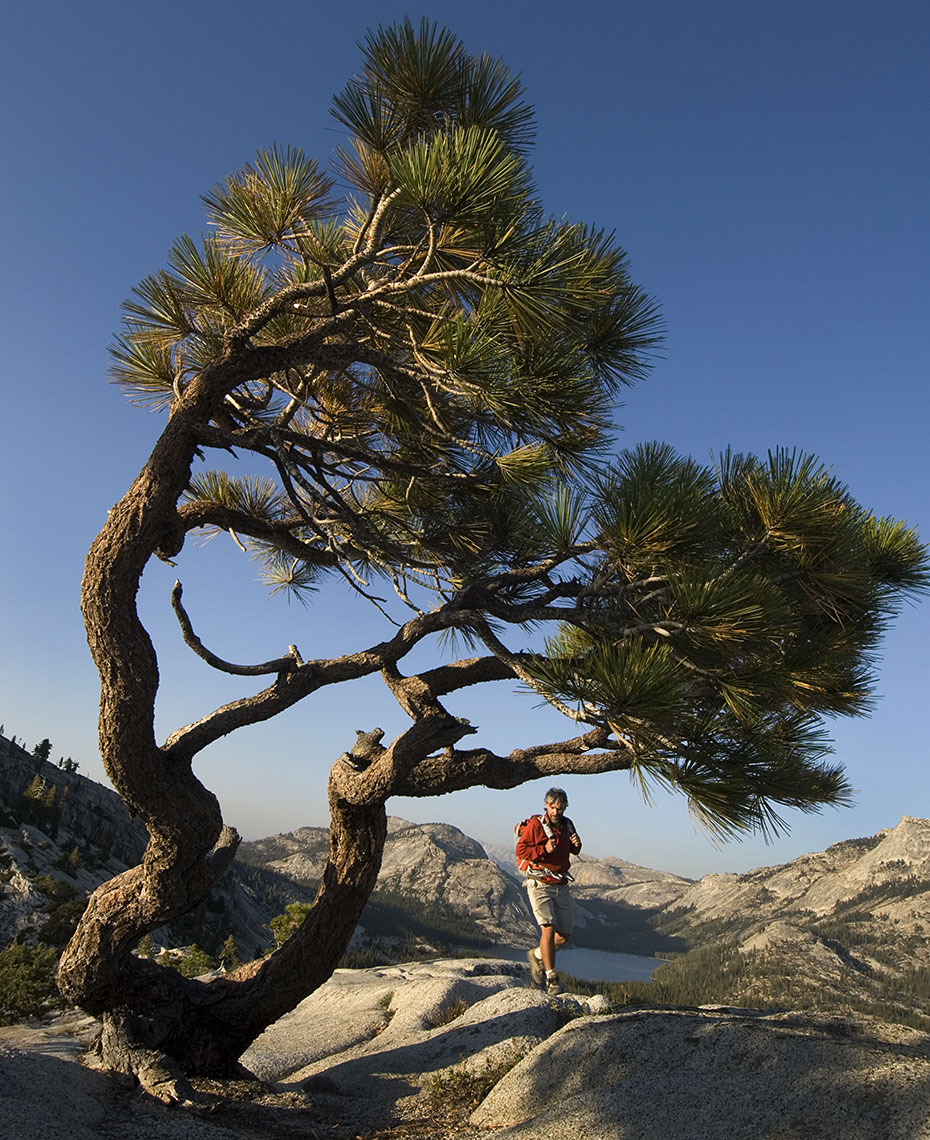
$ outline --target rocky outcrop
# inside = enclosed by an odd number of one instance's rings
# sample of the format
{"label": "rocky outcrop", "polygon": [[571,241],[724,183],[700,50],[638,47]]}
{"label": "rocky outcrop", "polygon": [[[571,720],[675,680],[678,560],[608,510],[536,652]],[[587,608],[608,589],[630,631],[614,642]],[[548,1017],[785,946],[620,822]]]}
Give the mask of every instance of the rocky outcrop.
{"label": "rocky outcrop", "polygon": [[930,961],[930,820],[904,816],[895,827],[868,838],[845,841],[777,867],[762,868],[740,875],[709,875],[687,888],[665,913],[666,921],[673,915],[700,941],[703,926],[717,933],[727,928],[734,934],[777,920],[787,920],[805,928],[820,920],[836,918],[848,922],[883,924],[892,941],[909,942],[908,963]]}
{"label": "rocky outcrop", "polygon": [[131,819],[118,794],[73,771],[65,771],[30,754],[6,738],[0,736],[0,948],[17,936],[40,930],[54,903],[87,894],[102,882],[138,861],[145,846],[145,830],[138,822]]}
{"label": "rocky outcrop", "polygon": [[613,857],[595,859],[582,854],[572,860],[572,873],[575,882],[574,893],[578,899],[595,899],[650,910],[656,910],[677,901],[690,886],[692,881],[670,873],[647,868]]}
{"label": "rocky outcrop", "polygon": [[696,949],[654,977],[660,985],[668,977],[671,995],[708,991],[708,978],[716,999],[774,1007],[871,1012],[923,1029],[930,1029],[926,1001],[930,974],[930,821],[904,816],[896,826],[871,837],[843,842],[778,867],[760,868],[742,875],[707,875],[652,919],[660,931],[682,935]]}
{"label": "rocky outcrop", "polygon": [[242,842],[237,853],[237,861],[246,865],[263,869],[303,883],[314,884],[319,882],[328,854],[328,830],[316,827],[302,827],[293,832],[275,835],[254,841]]}
{"label": "rocky outcrop", "polygon": [[[0,949],[19,935],[44,937],[43,927],[56,904],[82,898],[104,882],[139,862],[147,839],[144,827],[129,815],[120,797],[113,791],[73,771],[66,771],[31,755],[4,737],[0,741]],[[203,905],[176,928],[152,932],[155,945],[177,946],[194,942],[218,945],[231,933],[244,959],[266,949],[273,939],[266,925],[270,915],[260,904],[250,887],[231,872],[220,882]],[[41,789],[40,799],[26,795],[38,779]]]}
{"label": "rocky outcrop", "polygon": [[777,920],[762,927],[737,944],[741,955],[761,954],[773,959],[792,960],[807,979],[816,979],[821,988],[828,985],[837,990],[848,984],[850,970],[865,972],[874,968],[872,964],[855,958],[837,943],[828,941],[812,932],[791,922]]}
{"label": "rocky outcrop", "polygon": [[444,1140],[532,1140],[551,1135],[606,1140],[689,1140],[719,1136],[732,1140],[926,1140],[930,1135],[930,1035],[874,1020],[729,1008],[604,1010],[603,1000],[564,995],[549,997],[531,986],[525,966],[493,960],[448,960],[351,971],[343,970],[260,1037],[242,1059],[263,1083],[211,1087],[212,1111],[163,1108],[79,1066],[70,1034],[88,1035],[85,1022],[0,1029],[0,1086],[3,1090],[3,1134],[21,1140],[93,1140],[101,1134],[131,1140],[229,1140],[249,1136],[330,1136],[337,1140],[386,1134]]}
{"label": "rocky outcrop", "polygon": [[761,1140],[790,1137],[856,1140],[916,1140],[930,1136],[930,1036],[882,1023],[793,1013],[761,1014],[752,1010],[640,1010],[573,1022],[541,1044],[499,1081],[470,1119],[473,1124],[492,1129],[498,1140],[537,1140],[540,1133],[602,1140],[690,1140],[697,1137],[727,1136],[727,1140]]}
{"label": "rocky outcrop", "polygon": [[0,735],[0,807],[7,823],[20,819],[21,799],[37,775],[47,790],[54,837],[62,846],[69,842],[113,858],[127,866],[138,863],[146,842],[146,832],[141,823],[131,818],[120,797],[112,790],[75,772],[66,771],[49,762],[38,759]]}
{"label": "rocky outcrop", "polygon": [[[384,1102],[383,1084],[402,1075],[407,1087],[400,1096],[417,1095],[430,1075],[513,1038],[531,1039],[530,1049],[556,1031],[565,1018],[561,1011],[581,1012],[580,1000],[561,996],[556,1001],[528,984],[528,971],[525,965],[490,959],[462,960],[450,959],[357,970],[343,970],[258,1038],[242,1058],[244,1064],[261,1079],[294,1089],[325,1074],[330,1091],[340,1096],[361,1088],[373,1103]],[[399,1095],[396,1086],[389,1095],[393,1100]]]}
{"label": "rocky outcrop", "polygon": [[378,884],[383,891],[415,898],[428,908],[447,906],[476,921],[492,944],[524,940],[533,929],[523,890],[488,857],[481,845],[456,828],[445,824],[412,825],[401,820],[391,819]]}
{"label": "rocky outcrop", "polygon": [[113,857],[95,861],[92,867],[87,865],[70,866],[67,856],[75,847],[73,835],[64,832],[65,847],[53,841],[41,830],[26,824],[13,828],[0,828],[0,864],[8,867],[0,887],[0,949],[20,935],[42,936],[43,925],[56,903],[87,895],[102,882],[125,869],[125,865]]}
{"label": "rocky outcrop", "polygon": [[[892,911],[890,903],[899,885],[910,880],[917,889],[911,897],[930,894],[930,821],[904,816],[895,828],[881,832],[875,838],[879,841],[846,866],[841,873],[825,876],[813,883],[798,901],[798,906],[822,915],[850,899],[870,891],[875,894],[874,910],[879,913]],[[891,888],[887,897],[883,899],[879,890],[882,886]]]}
{"label": "rocky outcrop", "polygon": [[825,914],[863,893],[889,883],[893,888],[907,880],[923,881],[930,890],[930,820],[904,816],[894,829],[884,830],[871,837],[840,842],[822,852],[806,854],[786,864],[756,869],[743,874],[709,874],[686,889],[678,899],[677,907],[689,911],[694,922],[708,922],[741,914],[773,915],[791,910]]}

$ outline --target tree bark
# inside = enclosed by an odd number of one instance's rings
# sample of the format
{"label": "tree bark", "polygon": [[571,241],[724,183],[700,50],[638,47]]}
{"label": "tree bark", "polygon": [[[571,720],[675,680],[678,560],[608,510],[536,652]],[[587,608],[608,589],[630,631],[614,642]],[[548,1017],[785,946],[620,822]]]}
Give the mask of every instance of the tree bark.
{"label": "tree bark", "polygon": [[[102,946],[102,937],[76,939],[69,945],[59,970],[59,985],[86,1009],[103,1017],[103,1032],[98,1047],[98,1062],[109,1070],[132,1074],[151,1094],[168,1101],[191,1096],[184,1075],[232,1076],[242,1071],[237,1059],[261,1032],[329,978],[344,953],[380,871],[387,828],[384,803],[349,804],[339,793],[339,780],[331,779],[331,827],[329,856],[319,891],[307,919],[285,944],[267,958],[246,964],[227,976],[207,981],[186,978],[171,969],[123,952],[116,967],[111,946]],[[130,898],[141,890],[145,879],[139,867],[100,888],[92,901],[101,917],[85,929],[108,935],[127,911]]]}
{"label": "tree bark", "polygon": [[154,706],[159,680],[156,653],[136,611],[136,597],[144,568],[153,552],[171,558],[184,544],[184,527],[176,505],[189,479],[200,428],[209,421],[224,392],[242,380],[242,362],[230,357],[198,376],[177,404],[149,459],[125,496],[112,510],[87,556],[81,601],[89,645],[101,678],[100,745],[105,770],[130,811],[144,821],[150,836],[141,864],[97,888],[60,962],[57,980],[64,997],[105,1022],[100,1048],[103,1066],[134,1074],[158,1095],[176,1096],[179,1073],[230,1073],[243,1050],[260,1032],[329,977],[347,945],[379,872],[386,830],[383,796],[353,802],[338,790],[346,781],[331,780],[332,825],[330,855],[315,905],[301,930],[272,956],[208,984],[190,979],[131,953],[141,936],[189,912],[205,899],[228,860],[228,850],[210,855],[224,828],[217,799],[194,776],[191,765],[196,749],[159,747],[154,736]]}

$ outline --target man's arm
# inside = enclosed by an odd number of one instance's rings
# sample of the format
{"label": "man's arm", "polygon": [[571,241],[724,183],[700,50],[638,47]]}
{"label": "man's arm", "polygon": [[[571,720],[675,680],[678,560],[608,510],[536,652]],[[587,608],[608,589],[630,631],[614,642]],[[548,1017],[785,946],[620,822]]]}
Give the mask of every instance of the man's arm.
{"label": "man's arm", "polygon": [[549,851],[547,838],[537,818],[531,817],[516,843],[516,854],[518,858],[534,862],[539,862],[545,859]]}

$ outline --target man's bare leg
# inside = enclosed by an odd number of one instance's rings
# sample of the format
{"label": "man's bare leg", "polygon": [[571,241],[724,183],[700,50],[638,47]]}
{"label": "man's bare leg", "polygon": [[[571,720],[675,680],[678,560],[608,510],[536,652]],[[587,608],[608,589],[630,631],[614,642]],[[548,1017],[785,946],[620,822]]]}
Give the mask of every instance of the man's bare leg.
{"label": "man's bare leg", "polygon": [[543,966],[547,973],[554,970],[555,954],[555,931],[553,925],[543,925],[541,929],[539,949],[539,953]]}
{"label": "man's bare leg", "polygon": [[554,926],[550,924],[541,927],[539,950],[539,956],[548,975],[555,970],[555,962],[556,952],[566,944],[568,938],[555,931]]}

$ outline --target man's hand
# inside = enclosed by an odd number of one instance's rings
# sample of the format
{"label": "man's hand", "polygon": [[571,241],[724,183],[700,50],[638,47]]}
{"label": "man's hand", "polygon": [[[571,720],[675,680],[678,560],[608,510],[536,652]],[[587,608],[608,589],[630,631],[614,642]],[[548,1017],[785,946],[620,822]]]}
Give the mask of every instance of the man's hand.
{"label": "man's hand", "polygon": [[573,832],[570,838],[570,843],[573,849],[579,850],[581,846],[580,840],[577,834]]}
{"label": "man's hand", "polygon": [[546,842],[545,848],[547,853],[555,853],[557,846],[557,840],[554,838],[549,838]]}

